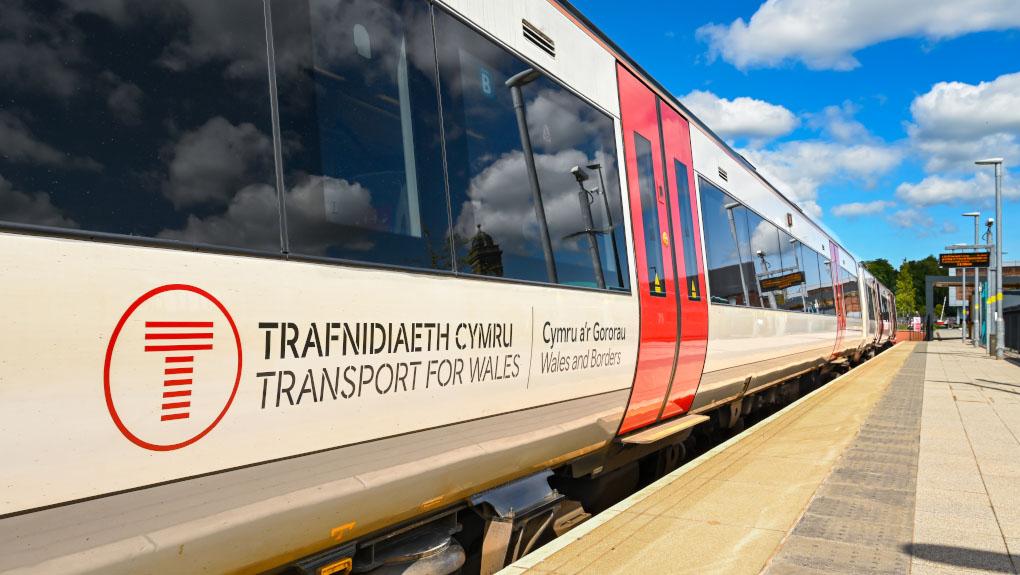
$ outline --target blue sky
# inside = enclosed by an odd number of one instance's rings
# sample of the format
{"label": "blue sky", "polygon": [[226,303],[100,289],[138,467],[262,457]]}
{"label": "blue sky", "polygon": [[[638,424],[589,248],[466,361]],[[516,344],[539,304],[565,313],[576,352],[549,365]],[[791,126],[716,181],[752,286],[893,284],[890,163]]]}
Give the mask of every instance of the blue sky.
{"label": "blue sky", "polygon": [[977,209],[985,218],[994,216],[992,168],[972,165],[974,160],[996,155],[1006,158],[1004,221],[1006,260],[1020,260],[1020,233],[1009,226],[1020,221],[1020,80],[1020,2],[1016,0],[918,0],[833,2],[790,0],[709,2],[646,1],[628,4],[626,10],[615,0],[574,0],[575,5],[644,68],[750,160],[781,189],[832,228],[862,259],[885,257],[895,264],[939,252],[948,244],[973,241],[973,220],[959,214]]}

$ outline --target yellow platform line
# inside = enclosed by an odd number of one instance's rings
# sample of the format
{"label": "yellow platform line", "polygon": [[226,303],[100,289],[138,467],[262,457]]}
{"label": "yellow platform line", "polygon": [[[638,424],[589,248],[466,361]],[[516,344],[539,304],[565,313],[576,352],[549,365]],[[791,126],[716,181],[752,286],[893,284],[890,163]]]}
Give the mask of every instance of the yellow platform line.
{"label": "yellow platform line", "polygon": [[798,400],[753,427],[718,446],[503,570],[503,574],[538,573],[695,573],[758,574],[803,513],[813,495],[855,437],[888,386],[917,344],[906,341]]}

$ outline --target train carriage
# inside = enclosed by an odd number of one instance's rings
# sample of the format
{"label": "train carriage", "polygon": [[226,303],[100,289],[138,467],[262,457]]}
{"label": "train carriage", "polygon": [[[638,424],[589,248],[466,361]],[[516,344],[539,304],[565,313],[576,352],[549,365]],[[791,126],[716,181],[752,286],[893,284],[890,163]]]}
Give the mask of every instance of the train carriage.
{"label": "train carriage", "polygon": [[6,7],[0,48],[36,55],[1,85],[0,248],[4,329],[0,359],[0,441],[5,489],[0,502],[0,572],[394,572],[414,564],[420,573],[491,572],[606,506],[615,496],[678,465],[692,432],[737,428],[754,411],[789,400],[843,363],[854,363],[893,341],[894,301],[841,242],[786,197],[564,0],[251,0],[84,3],[58,1]]}

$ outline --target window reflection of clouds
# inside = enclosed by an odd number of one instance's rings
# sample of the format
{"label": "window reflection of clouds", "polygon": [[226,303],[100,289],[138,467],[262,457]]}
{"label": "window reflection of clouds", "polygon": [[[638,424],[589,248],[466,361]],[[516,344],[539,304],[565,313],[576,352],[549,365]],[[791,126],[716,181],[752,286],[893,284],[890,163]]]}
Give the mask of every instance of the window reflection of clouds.
{"label": "window reflection of clouds", "polygon": [[300,3],[273,1],[274,42],[277,55],[288,225],[291,250],[296,253],[448,270],[452,265],[445,236],[448,225],[440,146],[434,55],[429,9],[426,3],[398,0],[313,0]]}
{"label": "window reflection of clouds", "polygon": [[[541,232],[534,201],[507,78],[526,70],[529,66],[446,15],[438,13],[436,19],[454,225],[454,236],[463,272],[490,273],[496,268],[506,277],[539,281],[548,281]],[[587,172],[586,190],[601,193],[604,179],[614,223],[618,226],[623,220],[615,157],[613,120],[547,78],[541,77],[521,86],[530,141],[556,269],[561,283],[594,287],[596,283],[579,196],[580,186],[570,170],[576,166]],[[608,286],[618,283],[611,232],[602,197],[593,194],[589,200],[600,258]],[[481,271],[472,267],[474,238],[480,234],[488,235],[501,251],[501,265]],[[626,267],[622,228],[615,236],[622,267]],[[602,175],[586,166],[597,163],[602,166]]]}
{"label": "window reflection of clouds", "polygon": [[[0,218],[23,223],[276,251],[280,245],[266,74],[265,22],[261,3],[244,0],[164,0],[54,0],[48,3],[4,0],[0,28],[0,73],[12,81],[0,86],[4,108],[0,113]],[[449,122],[447,136],[476,143],[454,170],[454,230],[449,229],[441,148],[430,5],[410,0],[309,0],[303,3],[271,1],[280,95],[286,206],[292,245],[297,253],[449,269],[454,249],[463,261],[469,242],[481,225],[501,242],[509,260],[506,276],[543,281],[528,270],[541,255],[516,124],[504,82],[506,71],[517,73],[526,65],[465,27],[440,14],[455,52],[466,45],[477,62],[490,62],[495,98],[477,99],[483,76],[471,75],[443,85],[448,97],[460,98],[467,121]],[[523,87],[549,229],[563,283],[595,285],[577,182],[569,172],[575,165],[587,171],[595,238],[606,275],[616,279],[614,250],[627,268],[613,120],[547,78]],[[605,202],[619,233],[611,237]]]}
{"label": "window reflection of clouds", "polygon": [[381,2],[377,0],[310,0],[309,17],[314,37],[313,56],[316,66],[326,70],[356,69],[358,75],[368,83],[391,82],[400,60],[400,51],[396,48],[404,44],[408,64],[414,66],[419,73],[433,74],[435,63],[431,34],[419,33],[404,34],[411,25],[428,26],[427,12],[406,2]]}
{"label": "window reflection of clouds", "polygon": [[738,240],[746,241],[746,210],[738,205],[731,197],[703,179],[699,179],[710,293],[713,302],[746,305],[744,289],[751,290],[754,283],[753,267],[745,254],[743,263],[738,250]]}
{"label": "window reflection of clouds", "polygon": [[252,183],[252,174],[265,174],[271,167],[260,163],[270,161],[272,150],[271,139],[250,123],[234,125],[221,116],[216,116],[197,129],[183,133],[173,146],[168,167],[168,177],[163,189],[164,194],[177,208],[201,205],[227,205],[235,192]]}
{"label": "window reflection of clouds", "polygon": [[86,157],[76,157],[56,149],[48,144],[37,139],[29,130],[22,120],[8,112],[0,111],[0,150],[4,159],[12,163],[27,164],[79,170],[101,171],[103,167],[93,159]]}
{"label": "window reflection of clouds", "polygon": [[[210,233],[214,227],[220,229],[253,190],[271,185],[272,153],[269,132],[263,12],[260,4],[239,0],[212,2],[181,0],[155,3],[141,0],[72,0],[41,3],[7,0],[0,23],[0,73],[8,80],[0,88],[5,109],[0,118],[0,165],[6,197],[14,197],[0,217],[24,223],[155,237],[216,238],[216,244],[254,248],[245,236]],[[258,245],[276,250],[279,246],[275,206],[255,203],[263,209],[257,218],[277,241]],[[10,205],[23,206],[14,217]]]}
{"label": "window reflection of clouds", "polygon": [[55,206],[51,202],[48,194],[41,192],[28,193],[14,189],[13,185],[0,174],[0,220],[5,220],[17,222],[26,222],[44,226],[52,226],[68,228],[78,228],[77,223],[67,217]]}

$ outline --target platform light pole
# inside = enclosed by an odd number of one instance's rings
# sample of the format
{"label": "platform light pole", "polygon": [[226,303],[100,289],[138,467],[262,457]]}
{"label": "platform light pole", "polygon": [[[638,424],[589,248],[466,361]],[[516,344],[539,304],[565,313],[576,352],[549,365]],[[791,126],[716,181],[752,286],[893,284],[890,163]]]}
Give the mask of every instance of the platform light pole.
{"label": "platform light pole", "polygon": [[528,179],[533,198],[534,208],[540,232],[540,237],[546,264],[547,277],[550,282],[555,284],[559,282],[546,216],[541,189],[538,179],[533,150],[527,120],[526,105],[522,92],[522,87],[542,77],[540,72],[532,68],[528,68],[506,80],[505,85],[510,89],[519,131],[519,135],[528,175]]}
{"label": "platform light pole", "polygon": [[1002,265],[1002,229],[1003,225],[1002,214],[1002,204],[1001,189],[1003,158],[999,157],[980,160],[975,162],[978,165],[993,165],[995,172],[995,195],[996,213],[995,218],[996,224],[995,237],[996,270],[997,270],[994,290],[996,342],[995,357],[1001,361],[1004,357],[1004,323],[1002,303],[1002,278],[1003,274]]}
{"label": "platform light pole", "polygon": [[[987,284],[987,293],[984,299],[984,314],[985,332],[982,345],[988,352],[991,356],[990,338],[992,330],[993,312],[993,306],[989,295],[994,286],[996,273],[995,265],[995,254],[993,250],[990,257],[990,265],[988,269]],[[993,227],[995,222],[994,218],[988,218],[986,224],[986,231],[984,235],[985,243],[991,247],[993,238]]]}
{"label": "platform light pole", "polygon": [[[971,305],[971,300],[966,297],[966,268],[963,268],[963,297],[967,307],[964,319],[964,326],[966,326],[968,317],[971,319],[970,326],[970,335],[972,343],[975,347],[978,345],[978,338],[976,334],[980,331],[976,328],[977,324],[978,312],[972,313],[972,311],[980,308],[978,300],[980,295],[978,290],[979,282],[978,283],[979,272],[977,267],[975,267],[973,280],[974,290],[974,303]],[[975,211],[962,214],[965,217],[972,217],[974,220],[974,244],[977,245],[979,241],[979,224],[980,212]]]}

